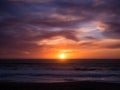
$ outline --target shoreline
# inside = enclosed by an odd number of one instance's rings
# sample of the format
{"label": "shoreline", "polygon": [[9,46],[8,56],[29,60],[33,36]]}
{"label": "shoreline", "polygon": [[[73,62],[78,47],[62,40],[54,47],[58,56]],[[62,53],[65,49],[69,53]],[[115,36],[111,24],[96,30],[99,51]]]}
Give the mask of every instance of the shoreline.
{"label": "shoreline", "polygon": [[21,83],[17,82],[0,82],[0,90],[120,90],[120,83],[112,83],[100,82],[84,81],[81,81],[77,82],[68,82],[52,83],[25,83],[19,82]]}

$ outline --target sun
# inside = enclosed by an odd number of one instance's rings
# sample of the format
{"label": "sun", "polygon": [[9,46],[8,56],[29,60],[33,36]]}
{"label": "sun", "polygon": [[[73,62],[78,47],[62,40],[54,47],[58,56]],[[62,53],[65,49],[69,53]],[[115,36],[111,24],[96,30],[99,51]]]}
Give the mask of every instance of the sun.
{"label": "sun", "polygon": [[59,55],[59,58],[62,59],[66,59],[66,55],[63,53]]}

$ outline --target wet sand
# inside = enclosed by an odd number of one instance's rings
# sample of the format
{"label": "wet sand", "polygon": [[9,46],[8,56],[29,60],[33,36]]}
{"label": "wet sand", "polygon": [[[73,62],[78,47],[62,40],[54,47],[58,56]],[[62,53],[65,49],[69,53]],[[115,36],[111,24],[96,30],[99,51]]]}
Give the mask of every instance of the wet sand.
{"label": "wet sand", "polygon": [[93,82],[86,81],[82,82],[71,82],[55,83],[23,83],[7,82],[0,82],[0,90],[120,90],[120,83],[109,83],[97,82]]}

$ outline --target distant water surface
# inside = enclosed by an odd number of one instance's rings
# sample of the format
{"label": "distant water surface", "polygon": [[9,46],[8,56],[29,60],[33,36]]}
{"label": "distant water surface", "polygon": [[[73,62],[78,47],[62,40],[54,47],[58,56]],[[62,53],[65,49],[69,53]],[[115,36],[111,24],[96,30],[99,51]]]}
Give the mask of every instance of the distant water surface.
{"label": "distant water surface", "polygon": [[31,59],[25,59],[27,60],[22,59],[18,59],[14,60],[10,59],[1,59],[0,62],[0,82],[4,81],[5,82],[35,82],[48,83],[59,82],[76,81],[90,81],[107,82],[113,82],[120,83],[120,60],[77,60],[66,60],[66,62],[61,62],[57,60],[53,60]]}

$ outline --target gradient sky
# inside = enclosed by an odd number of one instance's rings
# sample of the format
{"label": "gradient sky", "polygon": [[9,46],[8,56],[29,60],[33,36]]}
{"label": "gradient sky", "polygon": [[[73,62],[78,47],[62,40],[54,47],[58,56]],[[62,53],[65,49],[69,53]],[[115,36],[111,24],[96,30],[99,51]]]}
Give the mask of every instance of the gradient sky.
{"label": "gradient sky", "polygon": [[57,58],[57,57],[60,53],[64,53],[66,54],[68,58],[120,58],[120,0],[0,0],[0,58]]}

